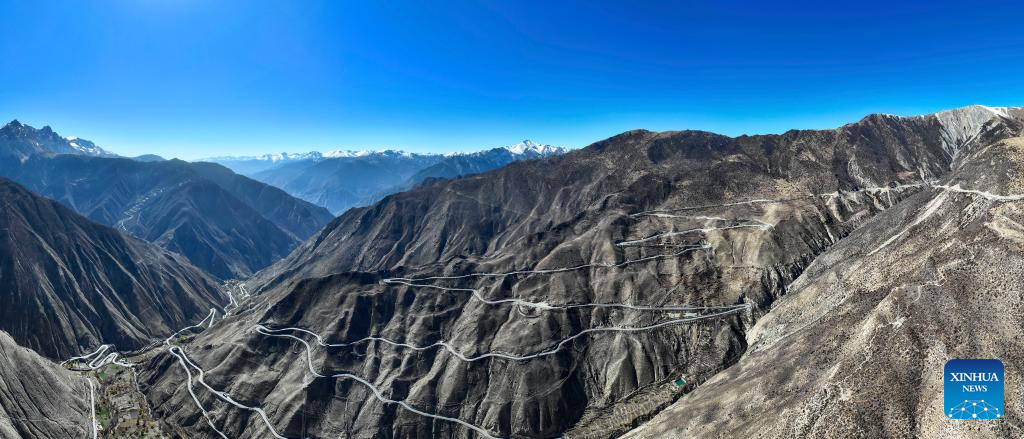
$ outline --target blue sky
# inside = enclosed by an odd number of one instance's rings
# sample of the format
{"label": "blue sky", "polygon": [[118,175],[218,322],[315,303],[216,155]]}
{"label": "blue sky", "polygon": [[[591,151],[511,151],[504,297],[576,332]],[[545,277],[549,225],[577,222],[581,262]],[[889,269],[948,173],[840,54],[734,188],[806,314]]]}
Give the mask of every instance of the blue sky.
{"label": "blue sky", "polygon": [[1011,2],[850,2],[802,2],[678,1],[662,2],[262,1],[154,0],[146,1],[50,2],[5,1],[0,19],[0,118],[52,126],[61,134],[82,136],[123,155],[154,153],[185,158],[231,154],[390,147],[415,151],[467,151],[513,143],[525,138],[578,148],[628,129],[702,129],[728,134],[781,132],[791,128],[831,128],[875,112],[915,114],[971,104],[1024,105],[1024,33],[1019,31],[1024,8]]}

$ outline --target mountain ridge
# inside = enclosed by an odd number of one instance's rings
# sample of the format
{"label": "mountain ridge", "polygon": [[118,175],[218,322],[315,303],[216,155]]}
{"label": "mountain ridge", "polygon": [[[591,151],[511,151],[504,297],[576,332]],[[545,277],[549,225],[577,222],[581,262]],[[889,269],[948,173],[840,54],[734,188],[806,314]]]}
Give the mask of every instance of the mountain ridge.
{"label": "mountain ridge", "polygon": [[[340,213],[352,207],[370,204],[389,194],[402,191],[431,178],[453,178],[463,175],[486,171],[516,161],[556,155],[565,151],[561,148],[525,141],[518,144],[475,153],[443,155],[439,154],[416,154],[390,150],[382,152],[370,153],[362,152],[323,158],[280,162],[260,162],[261,171],[251,174],[254,179],[283,189],[293,196],[324,207],[335,213]],[[256,169],[251,162],[222,162],[239,170]]]}
{"label": "mountain ridge", "polygon": [[[0,175],[13,179],[39,193],[56,200],[93,220],[161,244],[185,255],[196,265],[222,279],[246,277],[281,257],[333,218],[327,210],[291,196],[282,190],[234,173],[216,164],[190,163],[179,160],[146,160],[77,154],[58,154],[54,150],[37,148],[21,159],[0,161]],[[0,154],[29,151],[23,145],[49,145],[35,140],[43,131],[19,124],[19,130],[8,129],[0,140]],[[73,142],[52,133],[43,138],[66,144]]]}
{"label": "mountain ridge", "polygon": [[[835,129],[733,137],[695,130],[665,131],[630,130],[568,153],[425,182],[339,216],[285,257],[249,278],[230,283],[232,308],[223,318],[190,327],[199,333],[152,352],[137,367],[139,385],[154,412],[179,435],[238,437],[573,437],[758,436],[767,437],[931,436],[951,433],[973,439],[1007,433],[1005,424],[951,429],[941,410],[941,384],[931,374],[947,358],[1003,358],[1010,376],[1020,373],[1024,318],[1018,314],[1024,231],[1024,108],[967,107],[921,116],[870,115]],[[998,328],[976,324],[990,305],[1007,315]],[[1008,397],[1007,420],[1021,416],[1024,406]],[[785,416],[793,422],[764,423],[771,416]],[[985,330],[970,344],[962,336]]]}
{"label": "mountain ridge", "polygon": [[[1024,109],[983,120],[977,136],[951,136],[970,119],[871,117],[831,130],[795,130],[783,134],[732,137],[697,131],[629,131],[558,157],[518,162],[488,172],[419,186],[341,215],[286,258],[245,281],[253,296],[238,312],[196,337],[189,350],[195,364],[237,371],[260,370],[243,384],[224,374],[215,378],[218,388],[251,402],[248,407],[275,407],[264,420],[225,415],[214,426],[232,436],[260,436],[271,429],[284,436],[329,436],[338,431],[367,436],[616,437],[681,400],[711,377],[727,380],[732,367],[746,358],[758,324],[794,298],[790,289],[832,257],[829,249],[851,246],[872,251],[858,239],[838,247],[864,227],[905,218],[938,190],[983,199],[988,186],[950,180],[950,168],[986,179],[981,166],[993,160],[984,154],[1012,151],[997,145],[1024,132]],[[188,425],[193,403],[181,387],[182,373],[168,367],[174,359],[163,355],[141,374],[154,406],[177,423]],[[871,233],[883,242],[901,243],[901,235]],[[221,404],[216,394],[204,394],[202,404]],[[207,425],[193,422],[188,431],[209,432]],[[844,424],[863,422],[839,412]],[[313,418],[300,407],[317,406]],[[690,387],[671,384],[682,376]]]}
{"label": "mountain ridge", "polygon": [[70,154],[100,157],[118,157],[118,155],[109,152],[97,146],[93,142],[75,137],[62,137],[55,132],[47,125],[40,129],[36,129],[28,125],[23,124],[15,119],[0,128],[0,154],[22,161],[33,155],[45,155]]}
{"label": "mountain ridge", "polygon": [[0,177],[0,201],[5,206],[0,216],[0,254],[4,255],[0,270],[0,279],[5,305],[1,311],[0,329],[9,333],[18,343],[52,358],[67,358],[81,353],[83,349],[111,342],[122,349],[138,349],[214,308],[220,309],[223,295],[214,281],[180,256],[86,219],[60,204],[44,198],[5,178]]}
{"label": "mountain ridge", "polygon": [[[302,153],[291,153],[287,152],[234,156],[229,155],[223,156],[213,156],[192,160],[196,162],[209,162],[218,163],[222,162],[245,161],[283,162],[301,160],[320,160],[332,158],[345,158],[364,157],[372,155],[398,155],[407,156],[416,155],[427,156],[436,155],[449,156],[478,154],[489,150],[465,152],[441,153],[415,153],[402,150],[390,149],[366,149],[362,150],[344,150],[310,151]],[[531,151],[541,154],[554,154],[564,152],[565,148],[544,144],[540,144],[528,139],[516,144],[492,148],[491,149],[504,148],[515,154],[521,154]]]}

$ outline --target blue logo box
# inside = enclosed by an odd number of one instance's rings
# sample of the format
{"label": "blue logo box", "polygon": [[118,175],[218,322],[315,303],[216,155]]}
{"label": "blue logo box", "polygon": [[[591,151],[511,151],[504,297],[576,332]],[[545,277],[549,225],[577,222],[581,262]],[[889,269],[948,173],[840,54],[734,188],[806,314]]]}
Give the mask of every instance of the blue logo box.
{"label": "blue logo box", "polygon": [[1002,417],[1004,412],[1004,366],[1001,361],[993,359],[955,359],[947,362],[944,368],[944,396],[945,416],[950,419],[998,419]]}

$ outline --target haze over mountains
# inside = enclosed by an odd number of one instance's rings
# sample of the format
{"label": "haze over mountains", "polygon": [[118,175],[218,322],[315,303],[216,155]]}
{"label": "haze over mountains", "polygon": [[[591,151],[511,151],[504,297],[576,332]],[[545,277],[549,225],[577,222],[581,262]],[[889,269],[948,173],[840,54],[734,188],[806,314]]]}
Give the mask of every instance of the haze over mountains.
{"label": "haze over mountains", "polygon": [[314,152],[299,154],[283,153],[249,157],[218,157],[200,160],[218,163],[263,182],[283,189],[293,196],[327,208],[337,215],[350,208],[371,204],[387,195],[408,189],[428,179],[447,179],[489,171],[516,161],[550,157],[564,153],[565,149],[525,140],[517,144],[473,153],[443,154],[418,154],[392,150],[378,151],[332,151],[324,153]]}
{"label": "haze over mountains", "polygon": [[[1,168],[49,201],[11,181],[0,180],[3,241],[0,278],[14,306],[1,321],[0,353],[13,352],[38,371],[0,372],[6,382],[29,382],[28,391],[0,389],[0,400],[30,400],[10,416],[66,410],[68,419],[84,417],[83,405],[65,396],[83,394],[86,387],[51,361],[18,351],[15,342],[53,359],[80,356],[112,343],[120,350],[140,348],[123,367],[96,356],[74,362],[87,379],[126,367],[163,433],[171,437],[276,438],[379,437],[589,438],[732,437],[1011,437],[1024,410],[1019,394],[1008,392],[1003,422],[950,424],[942,411],[942,365],[948,358],[999,358],[1011,377],[1023,373],[1024,213],[1024,108],[973,106],[921,116],[872,115],[835,129],[730,137],[702,131],[628,131],[568,153],[512,147],[459,156],[418,156],[393,152],[326,158],[289,158],[252,172],[277,176],[337,205],[366,202],[331,220],[325,210],[216,164],[110,158],[62,144],[51,130],[9,125],[0,131],[15,159]],[[0,422],[0,430],[44,438],[77,436],[77,425],[37,427]],[[47,379],[68,381],[50,406],[28,394]],[[384,196],[365,188],[339,197],[333,190],[359,174],[364,187],[398,192]],[[376,180],[366,169],[408,176]]]}
{"label": "haze over mountains", "polygon": [[184,255],[195,265],[221,279],[227,279],[248,276],[283,256],[330,220],[333,216],[324,209],[290,196],[281,190],[236,174],[225,168],[211,164],[194,164],[177,160],[137,160],[117,157],[96,147],[77,148],[73,145],[93,145],[89,141],[61,137],[48,127],[37,129],[13,121],[0,129],[0,153],[17,159],[0,161],[0,173],[40,194],[61,202],[89,219],[116,228]]}

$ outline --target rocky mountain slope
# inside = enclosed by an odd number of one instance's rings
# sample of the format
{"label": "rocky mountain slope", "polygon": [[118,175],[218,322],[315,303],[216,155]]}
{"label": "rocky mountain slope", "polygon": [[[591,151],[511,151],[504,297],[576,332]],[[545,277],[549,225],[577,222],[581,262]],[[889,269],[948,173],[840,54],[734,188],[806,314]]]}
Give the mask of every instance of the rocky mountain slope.
{"label": "rocky mountain slope", "polygon": [[74,439],[92,437],[92,413],[90,407],[90,385],[87,379],[60,367],[55,363],[41,357],[31,350],[20,346],[7,334],[0,330],[0,438],[55,439],[61,438]]}
{"label": "rocky mountain slope", "polygon": [[211,308],[220,309],[227,301],[214,281],[182,257],[88,220],[57,203],[43,198],[6,179],[0,178],[0,285],[0,330],[6,331],[20,344],[54,359],[64,359],[108,343],[125,350],[141,348],[160,336],[165,336],[207,314]]}
{"label": "rocky mountain slope", "polygon": [[[685,408],[637,435],[654,437],[706,421],[734,405],[749,420],[761,416],[744,386],[782,381],[799,369],[827,381],[833,372],[861,373],[839,361],[839,352],[815,352],[865,335],[850,328],[874,306],[839,308],[834,321],[796,305],[782,314],[824,267],[841,265],[843,252],[858,252],[869,265],[851,262],[834,272],[843,279],[869,275],[882,267],[869,262],[908,243],[931,241],[922,228],[945,205],[953,216],[937,230],[944,233],[972,224],[1015,234],[1012,212],[973,223],[951,219],[980,212],[970,205],[932,203],[933,195],[988,199],[964,188],[999,188],[994,182],[1017,171],[997,154],[1024,130],[1024,110],[971,107],[911,119],[877,114],[837,129],[732,138],[703,132],[628,132],[559,157],[513,164],[488,173],[422,186],[345,213],[283,260],[246,282],[245,289],[259,293],[193,341],[185,351],[192,365],[182,368],[172,355],[157,356],[140,376],[152,404],[168,421],[196,434],[235,437],[616,437],[669,407]],[[839,404],[827,423],[878,432],[879,417],[865,417]],[[812,392],[760,390],[807,409],[824,400]],[[802,293],[813,310],[832,309],[846,297],[822,285],[825,296]],[[716,397],[690,425],[678,419],[699,393]],[[891,379],[857,383],[869,395],[885,391],[884,382],[906,378],[894,367]],[[203,372],[207,385],[191,397],[184,370]],[[758,436],[754,423],[723,415],[735,431]],[[955,237],[928,252],[958,252]],[[909,358],[879,349],[894,364]],[[787,331],[806,340],[778,343]],[[199,405],[212,414],[203,419],[195,417]],[[926,346],[911,335],[904,346]],[[864,351],[851,344],[849,358],[855,358]],[[994,349],[1014,349],[992,338]],[[914,280],[901,275],[883,282]],[[994,250],[992,263],[1007,252]],[[734,379],[747,366],[747,379]],[[953,311],[935,317],[958,318]]]}
{"label": "rocky mountain slope", "polygon": [[[20,160],[0,161],[0,174],[12,179],[47,197],[57,200],[92,220],[114,227],[184,255],[194,264],[221,279],[247,276],[280,258],[331,220],[332,216],[324,209],[290,196],[281,190],[236,174],[218,165],[189,163],[178,160],[142,162],[130,159],[57,154],[36,154]],[[42,131],[22,126],[23,137],[40,136]]]}
{"label": "rocky mountain slope", "polygon": [[1013,437],[1019,434],[1024,406],[1019,390],[1007,378],[1005,415],[999,422],[956,423],[944,418],[942,369],[947,360],[957,358],[998,358],[1005,364],[1007,377],[1020,377],[1024,363],[1024,316],[1022,309],[1024,262],[1024,137],[986,143],[977,148],[955,148],[950,152],[957,157],[953,171],[931,187],[873,219],[814,261],[800,278],[789,286],[789,294],[747,333],[748,351],[737,365],[716,376],[628,437],[908,437]]}

